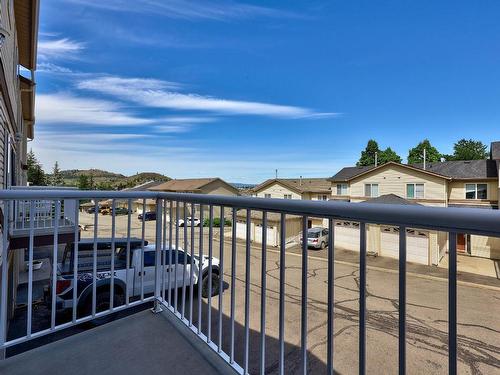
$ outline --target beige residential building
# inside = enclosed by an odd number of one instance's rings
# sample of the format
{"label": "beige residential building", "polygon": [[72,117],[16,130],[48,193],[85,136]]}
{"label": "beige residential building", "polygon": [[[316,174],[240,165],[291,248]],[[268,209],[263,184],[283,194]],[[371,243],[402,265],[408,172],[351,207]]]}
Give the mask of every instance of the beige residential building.
{"label": "beige residential building", "polygon": [[[236,196],[240,195],[239,190],[232,185],[221,179],[221,178],[216,177],[214,178],[203,178],[181,179],[174,179],[147,189],[153,191],[158,191],[178,193],[189,193],[215,195],[221,195]],[[214,207],[213,212],[215,218],[220,216],[220,207]],[[209,208],[204,205],[203,216],[204,218],[208,218],[209,212]],[[187,205],[187,214],[191,216],[191,205]],[[183,209],[180,204],[181,213],[179,214],[183,215]],[[194,216],[198,217],[199,216],[195,211]],[[142,208],[138,207],[139,211]]]}
{"label": "beige residential building", "polygon": [[[326,178],[309,178],[287,179],[279,178],[281,179],[270,179],[254,187],[252,196],[262,198],[285,199],[295,199],[327,201],[331,198],[331,182]],[[281,232],[279,215],[269,214],[268,218],[267,235],[267,244],[271,246],[278,246]],[[286,243],[294,243],[298,241],[298,237],[302,229],[301,219],[298,216],[286,215]],[[251,240],[260,243],[262,240],[262,217],[252,213],[250,233]],[[237,233],[237,237],[245,240],[247,227],[246,220],[246,211],[238,211]],[[321,227],[325,225],[323,218],[308,218],[308,227]]]}
{"label": "beige residential building", "polygon": [[[34,72],[36,68],[36,61],[38,34],[39,0],[0,0],[0,189],[8,189],[14,186],[27,186],[27,141],[34,138],[34,103],[35,93]],[[15,242],[22,243],[22,238],[10,238],[9,249],[4,249],[0,243],[0,264],[7,260],[8,274],[8,293],[7,305],[9,316],[13,314],[19,280],[19,270],[24,264],[24,252],[18,251],[22,246],[16,246]],[[9,230],[9,223],[3,223],[3,216],[4,206],[0,206],[0,214],[2,231]]]}
{"label": "beige residential building", "polygon": [[[442,207],[473,207],[487,209],[499,209],[499,192],[500,142],[492,142],[491,147],[490,158],[485,160],[453,161],[408,165],[391,162],[380,166],[352,167],[344,168],[331,178],[332,186],[332,199],[354,202],[402,203],[402,201],[413,204]],[[423,264],[438,264],[447,251],[447,234],[434,231],[419,231],[410,233],[418,238],[418,246],[409,247],[409,257]],[[457,248],[460,253],[496,259],[500,259],[500,239],[460,233],[457,239]],[[382,227],[376,230],[372,228],[368,240],[368,246],[373,251],[382,255],[397,256],[396,228]],[[355,250],[359,247],[359,230],[354,222],[337,223],[339,234],[337,243]]]}

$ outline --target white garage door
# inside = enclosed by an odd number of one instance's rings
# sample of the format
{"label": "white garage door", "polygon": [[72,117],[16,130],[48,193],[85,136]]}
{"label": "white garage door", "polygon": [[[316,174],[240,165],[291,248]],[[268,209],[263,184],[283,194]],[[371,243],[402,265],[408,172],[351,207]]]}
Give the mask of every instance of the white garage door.
{"label": "white garage door", "polygon": [[[272,246],[278,246],[278,238],[277,227],[275,226],[269,226],[268,224],[267,229],[267,245]],[[255,242],[260,243],[262,242],[262,229],[263,229],[262,225],[259,224],[255,226]]]}
{"label": "white garage door", "polygon": [[[419,230],[407,229],[407,261],[427,265],[429,264],[429,241],[427,233]],[[381,227],[381,255],[394,258],[399,259],[399,229],[395,227]]]}
{"label": "white garage door", "polygon": [[237,238],[245,240],[246,238],[246,227],[247,227],[245,222],[237,222],[236,227],[236,236]]}
{"label": "white garage door", "polygon": [[335,234],[334,239],[335,247],[341,248],[349,250],[359,251],[360,240],[359,227],[359,223],[349,222],[335,222],[335,226],[334,233]]}

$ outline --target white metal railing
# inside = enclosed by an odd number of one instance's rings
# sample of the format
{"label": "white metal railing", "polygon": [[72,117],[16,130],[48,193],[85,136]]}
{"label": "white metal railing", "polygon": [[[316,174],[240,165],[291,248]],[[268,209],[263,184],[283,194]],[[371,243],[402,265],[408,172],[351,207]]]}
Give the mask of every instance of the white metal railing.
{"label": "white metal railing", "polygon": [[[76,200],[72,199],[66,199],[62,201],[60,214],[56,215],[55,205],[53,200],[38,199],[34,201],[34,208],[31,212],[31,205],[32,201],[28,200],[18,200],[14,202],[12,208],[12,216],[10,220],[12,232],[29,230],[32,219],[35,230],[52,229],[57,225],[60,228],[73,227],[75,220],[75,210]],[[65,187],[41,186],[15,186],[10,189],[17,191],[46,191],[53,190],[70,191],[75,188]]]}
{"label": "white metal railing", "polygon": [[[307,224],[310,217],[327,219],[329,229],[327,269],[327,374],[333,374],[335,366],[334,349],[334,259],[335,245],[334,230],[336,220],[359,221],[359,374],[366,373],[366,282],[367,224],[381,224],[399,227],[399,333],[398,342],[400,375],[406,372],[406,227],[445,231],[449,236],[448,309],[448,370],[450,374],[457,374],[457,233],[464,233],[500,237],[500,212],[494,210],[443,208],[337,202],[323,202],[149,192],[55,191],[0,191],[0,199],[6,208],[18,201],[27,201],[30,215],[36,211],[36,201],[51,202],[57,217],[61,213],[62,201],[112,199],[110,260],[103,260],[99,242],[99,212],[95,210],[93,216],[93,235],[84,246],[78,230],[78,204],[74,204],[75,216],[74,242],[64,283],[75,283],[66,301],[72,317],[65,323],[57,323],[57,313],[60,295],[57,262],[53,261],[50,299],[46,302],[50,305],[51,319],[47,328],[33,332],[32,328],[34,232],[34,223],[30,221],[28,257],[28,303],[26,331],[21,337],[7,338],[7,262],[2,263],[2,285],[0,320],[0,348],[4,348],[77,324],[93,320],[147,301],[154,301],[154,310],[159,311],[162,307],[175,315],[238,373],[247,375],[249,368],[250,308],[253,304],[259,306],[261,320],[259,373],[265,373],[266,351],[266,270],[268,213],[280,213],[279,286],[276,291],[279,301],[279,374],[285,373],[285,333],[286,215],[296,215],[301,217],[302,244],[301,251],[300,341],[301,373],[306,374],[308,370],[307,340],[308,287]],[[246,240],[244,246],[245,265],[243,282],[245,286],[244,302],[243,341],[236,341],[235,318],[236,291],[232,286],[229,297],[223,294],[225,281],[234,286],[236,282],[236,219],[238,210],[246,210]],[[117,238],[116,200],[126,200],[130,208],[134,199],[141,199],[145,208],[147,198],[156,200],[156,218],[153,249],[146,242],[145,215],[140,222],[140,237],[133,240],[130,209],[125,220],[119,219],[122,231],[127,231],[124,239]],[[251,301],[250,232],[252,211],[261,211],[262,221],[261,273],[259,287],[261,295],[260,301]],[[196,211],[202,224],[206,214],[209,219],[208,229],[201,225],[195,238],[194,220],[188,233],[188,225],[178,226],[179,220],[188,217],[188,209],[192,217]],[[219,209],[220,214],[219,259],[214,259],[214,209]],[[145,253],[154,251],[154,279],[148,278]],[[226,297],[230,300],[229,327],[222,325],[223,301]],[[213,290],[219,290],[217,321],[211,314]],[[231,237],[224,233],[225,212],[229,212],[232,228]],[[102,310],[100,290],[105,286],[109,292],[109,301]],[[56,224],[54,232],[53,259],[58,259],[57,237],[59,228]],[[122,277],[102,277],[99,268],[105,262],[109,276],[123,273]],[[83,298],[79,282],[87,282],[87,299]],[[224,253],[231,252],[231,264],[224,264]],[[212,328],[214,321],[217,325],[217,340],[213,341]],[[87,270],[80,264],[80,257],[87,257]],[[8,248],[9,237],[4,233],[3,240],[4,248]],[[205,313],[202,307],[205,292],[207,308]],[[231,278],[224,280],[225,270],[230,271]],[[240,359],[236,359],[236,351],[244,353]],[[129,277],[132,272],[136,277],[132,283]],[[228,342],[228,349],[224,350],[223,341]],[[84,306],[79,305],[84,300],[89,302]],[[205,331],[201,322],[207,323]],[[231,241],[228,248],[225,239]],[[197,290],[189,287],[197,284]],[[178,263],[182,251],[182,262]]]}

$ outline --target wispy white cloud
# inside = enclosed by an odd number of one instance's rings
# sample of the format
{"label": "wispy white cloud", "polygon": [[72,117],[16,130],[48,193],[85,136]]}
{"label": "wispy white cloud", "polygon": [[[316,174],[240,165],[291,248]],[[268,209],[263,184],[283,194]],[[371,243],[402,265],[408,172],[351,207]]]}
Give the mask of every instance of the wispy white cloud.
{"label": "wispy white cloud", "polygon": [[262,6],[258,6],[229,0],[207,1],[199,0],[195,1],[191,0],[135,0],[132,7],[129,0],[66,0],[66,2],[107,10],[124,12],[145,13],[159,15],[164,17],[191,20],[209,20],[220,21],[234,19],[245,19],[259,17],[270,17],[274,18],[289,17],[299,17],[293,12]]}
{"label": "wispy white cloud", "polygon": [[110,125],[134,125],[149,124],[155,122],[152,119],[137,117],[132,114],[128,113],[120,103],[97,99],[82,97],[78,97],[68,93],[55,93],[51,94],[37,94],[36,111],[37,122],[41,123],[62,124]]}
{"label": "wispy white cloud", "polygon": [[62,74],[69,74],[74,73],[72,70],[66,67],[58,65],[53,63],[47,62],[40,62],[37,66],[37,72],[41,73]]}
{"label": "wispy white cloud", "polygon": [[38,56],[41,60],[64,59],[74,59],[78,57],[79,52],[83,50],[85,47],[84,43],[72,40],[68,38],[60,38],[62,39],[43,40],[39,41],[38,46]]}
{"label": "wispy white cloud", "polygon": [[334,113],[320,113],[304,107],[292,106],[250,101],[229,100],[190,93],[184,93],[178,90],[181,86],[175,83],[157,80],[130,78],[109,76],[81,80],[77,84],[78,88],[92,91],[113,96],[122,100],[126,100],[147,107],[152,107],[176,110],[197,111],[231,115],[255,115],[286,118],[309,118],[332,116],[338,115]]}

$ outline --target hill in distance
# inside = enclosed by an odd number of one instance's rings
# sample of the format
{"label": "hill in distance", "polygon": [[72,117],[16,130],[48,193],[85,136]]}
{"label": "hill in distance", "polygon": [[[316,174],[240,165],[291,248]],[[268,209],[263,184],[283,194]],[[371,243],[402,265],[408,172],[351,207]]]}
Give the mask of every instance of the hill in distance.
{"label": "hill in distance", "polygon": [[[75,169],[71,170],[61,170],[61,174],[64,180],[65,186],[78,186],[78,179],[84,175],[93,180],[93,182],[97,188],[101,187],[104,189],[116,189],[120,190],[126,188],[132,187],[150,181],[167,181],[171,179],[170,177],[154,172],[143,172],[128,176],[121,174],[98,169],[90,169],[84,170]],[[53,175],[49,174],[46,176],[50,179]]]}

